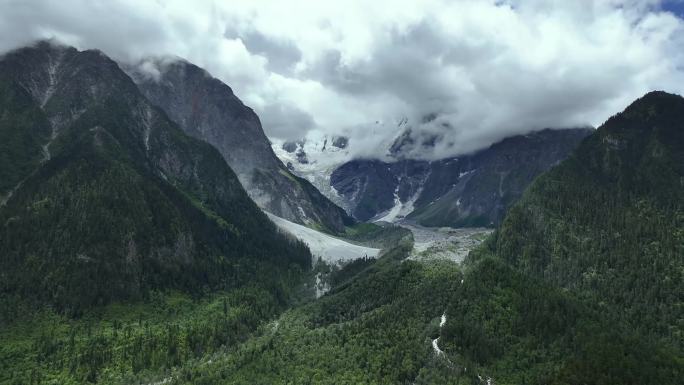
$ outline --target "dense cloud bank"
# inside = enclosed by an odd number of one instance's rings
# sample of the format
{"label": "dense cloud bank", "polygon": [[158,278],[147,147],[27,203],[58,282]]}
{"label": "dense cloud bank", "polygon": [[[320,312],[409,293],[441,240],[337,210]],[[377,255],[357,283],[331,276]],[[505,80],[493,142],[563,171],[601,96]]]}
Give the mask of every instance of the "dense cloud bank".
{"label": "dense cloud bank", "polygon": [[475,150],[510,135],[550,127],[597,125],[648,90],[657,89],[684,93],[684,24],[670,4],[649,0],[567,0],[450,1],[446,0],[318,1],[171,1],[1,0],[0,5],[0,52],[43,38],[54,38],[82,49],[97,48],[119,60],[134,63],[150,56],[178,56],[198,64],[231,86],[239,97],[258,112],[270,137],[289,140],[324,133],[350,136],[350,151],[359,156],[380,156],[403,130],[410,127],[413,139],[431,144],[410,154],[415,157],[436,158]]}

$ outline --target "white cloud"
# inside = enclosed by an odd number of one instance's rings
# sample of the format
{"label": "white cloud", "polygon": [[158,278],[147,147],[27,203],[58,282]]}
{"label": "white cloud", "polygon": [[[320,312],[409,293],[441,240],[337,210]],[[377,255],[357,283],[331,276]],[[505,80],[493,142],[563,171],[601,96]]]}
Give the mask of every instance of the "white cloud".
{"label": "white cloud", "polygon": [[[363,156],[381,156],[381,150],[398,134],[395,122],[408,116],[417,136],[440,138],[432,152],[412,154],[421,157],[438,157],[472,151],[509,135],[547,127],[597,125],[645,92],[655,89],[684,93],[684,25],[681,19],[661,10],[656,0],[542,0],[456,1],[440,0],[382,1],[252,0],[226,2],[170,0],[166,1],[0,0],[0,52],[40,38],[54,37],[80,48],[99,48],[116,59],[131,62],[150,55],[178,55],[201,66],[231,86],[238,96],[261,115],[267,134],[287,139],[300,138],[311,132],[349,135],[352,150]],[[420,123],[427,114],[437,114],[437,120]]]}

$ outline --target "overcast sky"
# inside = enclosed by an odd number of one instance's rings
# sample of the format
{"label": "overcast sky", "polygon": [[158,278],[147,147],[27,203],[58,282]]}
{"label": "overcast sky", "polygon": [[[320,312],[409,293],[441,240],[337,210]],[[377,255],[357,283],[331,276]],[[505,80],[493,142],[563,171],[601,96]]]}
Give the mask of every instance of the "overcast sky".
{"label": "overcast sky", "polygon": [[[232,87],[236,94],[260,115],[266,132],[271,138],[296,139],[312,134],[349,135],[354,152],[363,156],[376,156],[399,134],[398,121],[407,117],[416,137],[439,138],[435,149],[414,156],[434,158],[472,151],[510,135],[548,127],[597,125],[647,91],[657,89],[684,94],[684,27],[680,1],[634,0],[503,0],[493,1],[413,0],[309,0],[145,1],[141,0],[0,0],[0,52],[24,45],[36,39],[52,37],[81,49],[98,48],[119,61],[137,61],[146,56],[177,55],[203,67]],[[427,115],[437,118],[423,124]]]}

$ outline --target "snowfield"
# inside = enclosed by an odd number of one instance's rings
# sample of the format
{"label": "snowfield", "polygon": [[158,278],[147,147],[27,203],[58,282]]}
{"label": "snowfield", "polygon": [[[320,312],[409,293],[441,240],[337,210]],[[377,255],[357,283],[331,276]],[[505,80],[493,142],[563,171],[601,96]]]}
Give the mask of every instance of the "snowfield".
{"label": "snowfield", "polygon": [[374,258],[378,256],[380,249],[373,248],[356,245],[343,240],[289,221],[266,212],[269,218],[283,231],[290,234],[306,243],[309,247],[313,256],[316,258],[320,257],[324,262],[335,264],[361,258],[368,257]]}
{"label": "snowfield", "polygon": [[347,149],[341,149],[332,145],[332,138],[319,134],[312,134],[312,136],[307,137],[305,142],[297,144],[297,149],[306,152],[307,163],[299,163],[295,152],[290,153],[282,148],[284,141],[276,139],[271,140],[272,149],[281,162],[286,165],[290,164],[292,167],[291,171],[298,176],[306,179],[310,182],[325,196],[339,206],[348,211],[350,208],[349,202],[343,197],[331,186],[330,181],[331,175],[336,168],[352,159],[351,155]]}

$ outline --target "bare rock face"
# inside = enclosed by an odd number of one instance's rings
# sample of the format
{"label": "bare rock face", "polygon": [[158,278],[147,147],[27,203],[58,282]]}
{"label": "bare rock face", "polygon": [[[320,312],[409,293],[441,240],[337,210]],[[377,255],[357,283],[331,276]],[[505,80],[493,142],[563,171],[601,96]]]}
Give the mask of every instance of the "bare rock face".
{"label": "bare rock face", "polygon": [[332,145],[340,149],[344,149],[347,148],[349,142],[349,138],[345,136],[337,136],[333,138]]}
{"label": "bare rock face", "polygon": [[207,142],[216,147],[237,175],[250,197],[262,208],[276,215],[294,222],[324,229],[331,232],[343,232],[345,224],[350,224],[354,221],[341,209],[325,197],[307,181],[294,175],[274,154],[269,141],[264,133],[259,119],[252,109],[244,105],[234,94],[230,87],[195,65],[181,60],[169,61],[158,60],[153,63],[160,72],[153,75],[142,70],[142,67],[130,67],[126,69],[146,97],[159,107],[189,135]]}
{"label": "bare rock face", "polygon": [[[501,221],[508,207],[519,199],[525,189],[534,178],[567,157],[592,130],[585,128],[577,129],[546,130],[507,138],[485,149],[469,155],[430,162],[406,159],[390,163],[374,160],[355,160],[344,164],[333,171],[330,180],[331,185],[349,204],[353,216],[360,220],[375,220],[385,218],[391,221],[407,218],[427,226],[493,226]],[[408,143],[405,137],[400,137],[403,144]]]}

